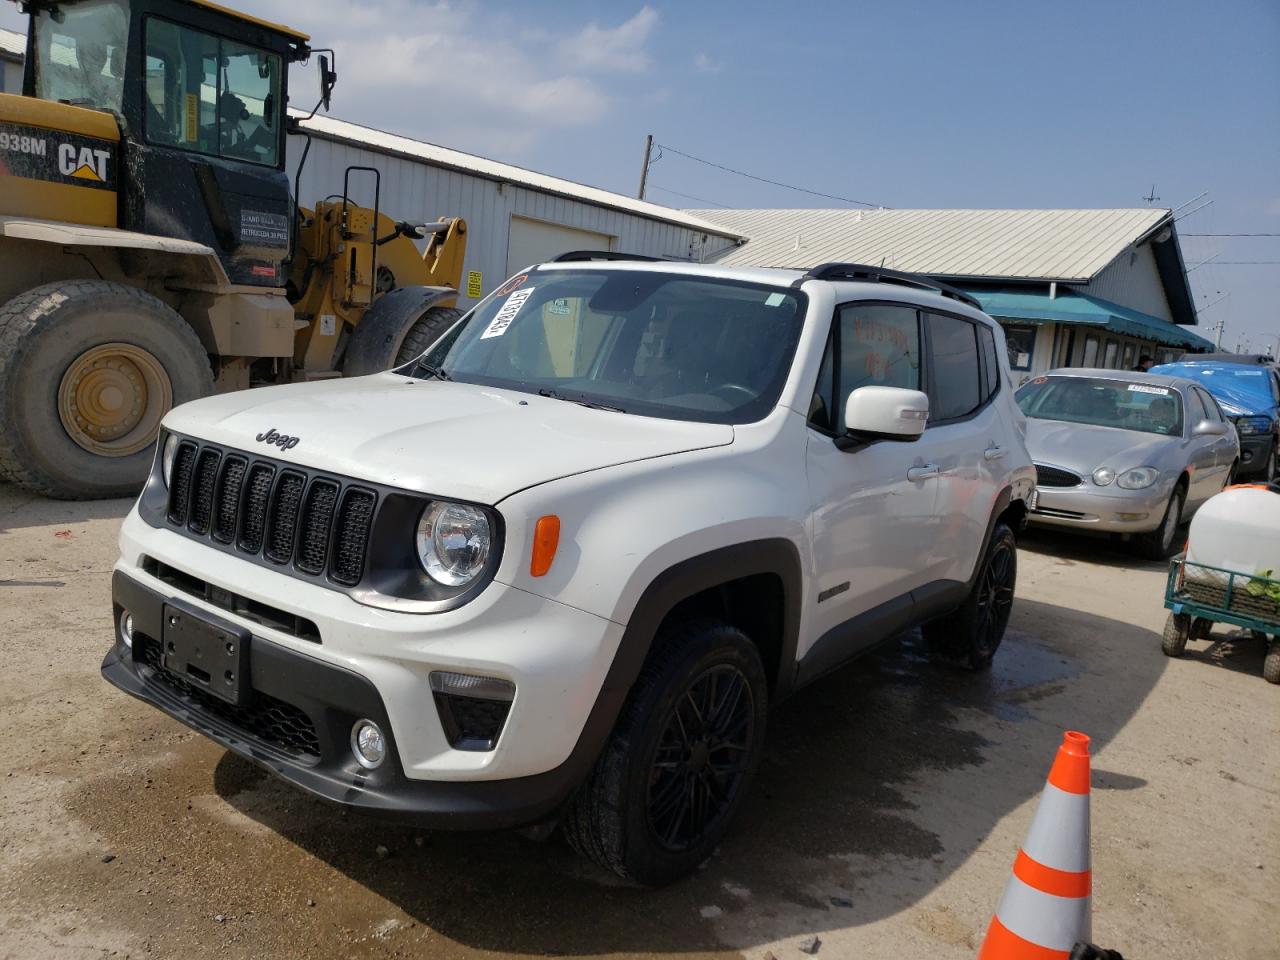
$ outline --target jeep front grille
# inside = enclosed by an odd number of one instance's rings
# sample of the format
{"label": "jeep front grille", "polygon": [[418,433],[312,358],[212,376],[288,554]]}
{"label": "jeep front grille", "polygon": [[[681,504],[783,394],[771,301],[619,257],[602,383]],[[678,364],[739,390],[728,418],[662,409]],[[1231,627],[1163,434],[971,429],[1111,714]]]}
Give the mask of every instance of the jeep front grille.
{"label": "jeep front grille", "polygon": [[221,546],[315,577],[326,577],[346,586],[356,586],[363,577],[377,498],[376,492],[344,479],[280,465],[239,452],[183,440],[176,451],[166,511],[168,525],[198,539],[208,539]]}

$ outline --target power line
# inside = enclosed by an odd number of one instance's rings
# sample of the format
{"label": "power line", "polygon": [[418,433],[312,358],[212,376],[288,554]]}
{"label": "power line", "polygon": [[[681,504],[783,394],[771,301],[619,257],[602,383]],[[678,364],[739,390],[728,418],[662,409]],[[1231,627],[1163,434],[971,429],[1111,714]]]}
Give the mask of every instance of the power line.
{"label": "power line", "polygon": [[820,192],[762,177],[731,168],[721,164],[688,154],[668,145],[656,144],[661,149],[700,163],[743,177],[771,185],[811,195],[872,208],[881,208],[885,205]]}
{"label": "power line", "polygon": [[1244,261],[1224,261],[1216,260],[1212,261],[1217,265],[1280,265],[1280,260],[1266,260]]}
{"label": "power line", "polygon": [[669,194],[686,199],[708,204],[721,208],[730,209],[729,205],[715,201],[679,192],[650,182],[647,187],[650,189],[656,189]]}
{"label": "power line", "polygon": [[1280,233],[1185,233],[1181,236],[1188,237],[1205,237],[1228,238],[1253,237],[1269,237],[1271,238],[1280,237]]}

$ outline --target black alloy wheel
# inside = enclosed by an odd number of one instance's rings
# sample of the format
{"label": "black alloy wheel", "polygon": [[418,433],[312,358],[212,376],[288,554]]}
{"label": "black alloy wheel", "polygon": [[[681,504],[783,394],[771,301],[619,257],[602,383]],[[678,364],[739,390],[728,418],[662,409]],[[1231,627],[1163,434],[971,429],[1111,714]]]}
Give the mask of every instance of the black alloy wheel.
{"label": "black alloy wheel", "polygon": [[957,609],[923,625],[922,634],[933,656],[947,664],[974,671],[988,669],[1002,640],[1010,618],[1015,593],[1017,572],[1017,549],[1015,537],[1007,522],[997,521],[965,602]]}
{"label": "black alloy wheel", "polygon": [[655,838],[664,849],[681,853],[698,845],[710,829],[717,827],[737,796],[746,772],[755,734],[755,710],[751,688],[744,674],[735,665],[721,664],[702,672],[691,684],[667,716],[650,767],[647,801],[647,822]]}
{"label": "black alloy wheel", "polygon": [[1003,636],[1009,620],[1013,604],[1016,579],[1016,546],[1003,540],[994,543],[981,577],[977,600],[976,651],[980,657],[988,658],[993,655]]}

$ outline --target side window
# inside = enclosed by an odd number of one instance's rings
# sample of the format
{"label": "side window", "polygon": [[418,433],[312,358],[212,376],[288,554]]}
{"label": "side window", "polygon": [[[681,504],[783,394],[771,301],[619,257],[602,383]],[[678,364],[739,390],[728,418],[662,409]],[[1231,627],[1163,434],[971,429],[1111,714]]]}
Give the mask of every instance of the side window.
{"label": "side window", "polygon": [[836,407],[834,400],[834,380],[833,337],[829,335],[809,411],[809,421],[811,425],[826,431],[835,431],[836,427],[832,414]]}
{"label": "side window", "polygon": [[1131,370],[1135,366],[1136,360],[1136,346],[1131,342],[1126,342],[1123,349],[1123,355],[1121,363],[1121,368],[1125,370]]}
{"label": "side window", "polygon": [[984,400],[980,388],[980,365],[975,324],[954,317],[930,314],[928,319],[931,371],[930,422],[945,421],[965,416],[975,410]]}
{"label": "side window", "polygon": [[145,133],[147,141],[214,156],[224,156],[276,167],[279,159],[279,138],[281,59],[276,55],[151,17],[145,23]]}
{"label": "side window", "polygon": [[988,399],[996,394],[1000,388],[1002,373],[999,366],[993,331],[988,327],[984,325],[978,327],[980,344],[984,360],[985,384],[984,397]]}
{"label": "side window", "polygon": [[1223,422],[1223,417],[1216,401],[1210,394],[1196,387],[1195,392],[1199,398],[1207,416],[1205,417],[1211,421],[1218,422]]}
{"label": "side window", "polygon": [[1108,369],[1116,369],[1118,360],[1119,345],[1117,341],[1113,340],[1108,340],[1106,344],[1103,366]]}
{"label": "side window", "polygon": [[1193,427],[1203,420],[1208,419],[1208,414],[1199,390],[1193,388],[1189,391],[1189,400],[1188,409],[1190,424]]}
{"label": "side window", "polygon": [[856,303],[837,308],[832,335],[811,406],[810,422],[827,430],[837,430],[844,420],[844,406],[850,392],[863,386],[876,385],[921,389],[919,317],[914,307]]}

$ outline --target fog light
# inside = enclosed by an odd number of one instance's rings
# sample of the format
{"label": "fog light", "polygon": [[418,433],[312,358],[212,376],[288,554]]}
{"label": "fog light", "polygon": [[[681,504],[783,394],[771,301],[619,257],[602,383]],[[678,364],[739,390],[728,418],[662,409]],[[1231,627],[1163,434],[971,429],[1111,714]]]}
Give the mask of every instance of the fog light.
{"label": "fog light", "polygon": [[122,610],[119,620],[118,629],[120,638],[128,648],[132,649],[134,625],[132,614],[126,610]]}
{"label": "fog light", "polygon": [[376,723],[367,719],[361,719],[352,727],[351,744],[354,756],[362,767],[372,770],[378,768],[384,761],[386,754],[386,742],[382,732]]}
{"label": "fog light", "polygon": [[1132,513],[1124,512],[1117,512],[1116,517],[1122,521],[1138,521],[1146,519],[1150,514],[1143,512],[1136,512]]}

